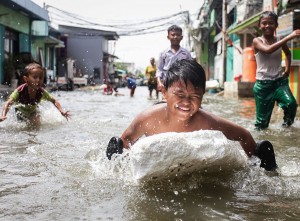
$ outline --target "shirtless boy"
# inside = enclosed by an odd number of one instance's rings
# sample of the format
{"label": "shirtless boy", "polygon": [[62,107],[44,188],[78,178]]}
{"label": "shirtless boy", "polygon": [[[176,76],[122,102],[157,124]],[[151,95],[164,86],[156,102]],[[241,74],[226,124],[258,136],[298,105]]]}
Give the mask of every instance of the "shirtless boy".
{"label": "shirtless boy", "polygon": [[202,99],[205,92],[205,85],[206,79],[204,70],[196,61],[183,59],[176,61],[167,72],[162,92],[167,102],[155,105],[140,113],[123,133],[121,138],[113,137],[108,145],[107,154],[109,160],[113,153],[121,153],[123,148],[130,148],[142,135],[149,136],[161,133],[172,132],[191,132],[199,130],[214,130],[221,131],[229,140],[238,141],[248,156],[256,155],[263,159],[261,166],[269,170],[273,170],[277,167],[274,153],[272,145],[269,141],[263,141],[257,145],[249,131],[238,125],[215,115],[201,108]]}

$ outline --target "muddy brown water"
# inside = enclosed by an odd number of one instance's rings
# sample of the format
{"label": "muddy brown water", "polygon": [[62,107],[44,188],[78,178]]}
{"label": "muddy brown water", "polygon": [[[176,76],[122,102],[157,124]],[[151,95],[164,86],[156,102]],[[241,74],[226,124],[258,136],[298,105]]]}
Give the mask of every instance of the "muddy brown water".
{"label": "muddy brown water", "polygon": [[[129,91],[125,87],[119,90],[125,96],[106,96],[97,90],[78,90],[71,92],[53,92],[54,96],[60,101],[63,107],[71,111],[72,118],[68,123],[49,102],[41,104],[42,118],[42,127],[38,130],[30,129],[26,125],[17,122],[11,110],[6,121],[0,123],[0,220],[139,220],[256,220],[300,220],[300,133],[299,111],[294,125],[287,129],[281,127],[283,112],[275,106],[269,130],[258,132],[254,130],[255,108],[253,99],[231,99],[205,94],[203,108],[248,128],[256,140],[267,139],[273,142],[279,167],[278,174],[266,172],[258,167],[251,166],[232,171],[209,171],[205,174],[193,174],[172,180],[168,180],[142,185],[131,185],[118,175],[114,175],[108,162],[105,157],[105,151],[108,140],[115,135],[120,135],[136,114],[156,101],[147,99],[148,92],[146,87],[138,87],[134,98],[129,98]],[[4,103],[0,100],[1,109]]]}

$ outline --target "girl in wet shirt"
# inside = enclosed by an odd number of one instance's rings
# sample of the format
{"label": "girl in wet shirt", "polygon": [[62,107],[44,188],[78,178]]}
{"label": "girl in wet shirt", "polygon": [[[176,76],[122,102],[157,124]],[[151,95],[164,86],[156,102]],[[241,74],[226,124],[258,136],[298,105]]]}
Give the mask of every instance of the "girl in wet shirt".
{"label": "girl in wet shirt", "polygon": [[64,111],[61,106],[60,103],[43,88],[42,88],[45,70],[38,63],[32,63],[26,66],[22,74],[23,79],[25,83],[16,88],[5,103],[3,107],[2,115],[0,118],[0,122],[5,120],[7,118],[6,115],[10,107],[13,103],[17,104],[15,108],[18,120],[24,120],[35,126],[39,126],[40,122],[40,117],[38,109],[38,105],[42,100],[46,100],[52,102],[55,106],[66,119],[70,118],[69,111]]}

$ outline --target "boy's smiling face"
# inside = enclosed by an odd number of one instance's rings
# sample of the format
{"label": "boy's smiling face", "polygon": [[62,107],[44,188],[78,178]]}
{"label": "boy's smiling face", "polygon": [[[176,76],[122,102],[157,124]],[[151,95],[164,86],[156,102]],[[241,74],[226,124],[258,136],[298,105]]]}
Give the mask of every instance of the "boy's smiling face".
{"label": "boy's smiling face", "polygon": [[261,18],[259,27],[264,35],[268,35],[273,36],[275,31],[278,26],[278,25],[274,19],[275,18],[269,17],[271,16],[267,16],[262,18]]}
{"label": "boy's smiling face", "polygon": [[204,94],[202,88],[195,88],[192,83],[188,82],[187,85],[183,82],[182,81],[178,81],[169,87],[167,91],[164,91],[164,95],[166,99],[168,105],[168,109],[172,115],[174,115],[180,120],[184,121],[188,120],[198,111],[201,106],[202,99]]}

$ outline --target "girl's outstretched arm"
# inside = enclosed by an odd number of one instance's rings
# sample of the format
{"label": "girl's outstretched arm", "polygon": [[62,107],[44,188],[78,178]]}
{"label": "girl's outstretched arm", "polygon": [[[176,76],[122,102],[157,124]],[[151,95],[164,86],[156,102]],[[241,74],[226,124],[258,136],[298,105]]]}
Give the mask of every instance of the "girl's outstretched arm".
{"label": "girl's outstretched arm", "polygon": [[52,101],[55,106],[60,112],[67,120],[70,119],[70,115],[71,116],[69,112],[70,111],[64,111],[61,106],[59,102],[54,98],[53,97],[53,101]]}
{"label": "girl's outstretched arm", "polygon": [[5,120],[7,118],[6,115],[14,101],[13,100],[12,98],[9,98],[5,103],[3,107],[3,109],[2,114],[0,118],[0,122]]}

